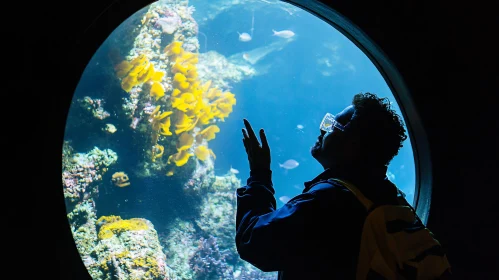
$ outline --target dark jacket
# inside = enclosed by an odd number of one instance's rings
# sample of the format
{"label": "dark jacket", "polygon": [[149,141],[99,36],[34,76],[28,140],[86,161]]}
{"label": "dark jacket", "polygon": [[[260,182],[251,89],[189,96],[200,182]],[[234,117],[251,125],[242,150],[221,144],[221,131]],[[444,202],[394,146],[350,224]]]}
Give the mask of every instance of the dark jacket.
{"label": "dark jacket", "polygon": [[391,204],[396,202],[397,189],[386,177],[386,168],[377,171],[349,170],[326,170],[311,181],[304,183],[304,191],[277,210],[270,170],[251,171],[246,186],[237,189],[236,246],[240,257],[265,272],[279,271],[279,279],[355,279],[355,272],[359,249],[361,232],[366,215],[366,210],[353,194],[340,184],[326,182],[330,177],[346,180],[352,183],[376,204]]}

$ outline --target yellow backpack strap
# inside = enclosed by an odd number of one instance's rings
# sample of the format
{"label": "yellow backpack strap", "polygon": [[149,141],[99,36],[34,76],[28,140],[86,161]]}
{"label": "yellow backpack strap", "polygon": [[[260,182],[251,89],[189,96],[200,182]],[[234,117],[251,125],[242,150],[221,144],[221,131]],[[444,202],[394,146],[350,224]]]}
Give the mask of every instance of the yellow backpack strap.
{"label": "yellow backpack strap", "polygon": [[328,180],[331,181],[335,181],[346,187],[348,189],[357,197],[359,201],[363,204],[367,211],[370,211],[374,205],[374,203],[364,196],[360,190],[351,183],[345,180],[335,179],[337,178],[332,178]]}

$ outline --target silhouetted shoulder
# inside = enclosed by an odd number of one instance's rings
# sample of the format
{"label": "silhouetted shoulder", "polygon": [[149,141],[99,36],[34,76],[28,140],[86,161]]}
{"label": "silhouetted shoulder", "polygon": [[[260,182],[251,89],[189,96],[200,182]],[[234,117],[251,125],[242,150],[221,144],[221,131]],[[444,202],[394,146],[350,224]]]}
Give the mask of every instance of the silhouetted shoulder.
{"label": "silhouetted shoulder", "polygon": [[349,196],[350,195],[350,191],[345,187],[339,183],[334,181],[329,181],[325,180],[319,182],[312,186],[308,192],[309,193],[319,195],[319,194],[330,195],[345,196],[345,195]]}
{"label": "silhouetted shoulder", "polygon": [[334,181],[331,181],[323,180],[313,185],[308,192],[325,191],[338,191],[347,190],[348,192],[348,189],[339,183]]}
{"label": "silhouetted shoulder", "polygon": [[351,209],[349,210],[357,209],[352,212],[351,211],[343,213],[344,216],[355,216],[363,214],[366,211],[362,205],[351,191],[339,183],[337,182],[325,181],[321,181],[312,186],[308,193],[314,197],[316,202],[324,209],[328,208],[329,209]]}

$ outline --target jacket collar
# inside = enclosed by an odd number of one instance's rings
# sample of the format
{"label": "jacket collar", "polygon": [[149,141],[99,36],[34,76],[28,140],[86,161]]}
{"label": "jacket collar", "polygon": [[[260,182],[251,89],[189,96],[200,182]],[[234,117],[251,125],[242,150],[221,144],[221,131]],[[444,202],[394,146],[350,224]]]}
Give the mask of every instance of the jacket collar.
{"label": "jacket collar", "polygon": [[321,181],[327,180],[331,178],[335,178],[347,180],[360,188],[364,185],[364,182],[369,181],[380,181],[386,179],[387,167],[377,168],[368,167],[362,166],[350,166],[348,167],[340,167],[328,168],[326,169],[312,180],[304,182],[304,188],[303,192],[307,192],[313,185]]}

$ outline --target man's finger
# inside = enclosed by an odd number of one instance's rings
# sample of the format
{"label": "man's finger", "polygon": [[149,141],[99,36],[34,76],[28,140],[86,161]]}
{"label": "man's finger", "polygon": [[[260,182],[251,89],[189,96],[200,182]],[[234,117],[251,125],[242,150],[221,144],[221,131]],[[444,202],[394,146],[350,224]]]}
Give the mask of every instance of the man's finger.
{"label": "man's finger", "polygon": [[258,143],[258,140],[250,124],[247,119],[243,119],[245,126],[249,136],[250,140],[255,142]]}
{"label": "man's finger", "polygon": [[248,145],[246,139],[242,138],[244,139],[242,139],[243,143],[244,146],[246,151],[248,152]]}
{"label": "man's finger", "polygon": [[270,150],[267,139],[265,133],[263,129],[261,129],[260,132],[260,137],[262,144],[262,148],[266,150]]}
{"label": "man's finger", "polygon": [[242,139],[244,148],[245,148],[245,151],[248,155],[248,149],[244,139]]}
{"label": "man's finger", "polygon": [[250,141],[249,138],[245,138],[247,139],[243,139],[243,143],[245,147],[247,153],[249,156],[252,150],[252,146]]}
{"label": "man's finger", "polygon": [[244,136],[243,140],[249,139],[248,135],[245,129],[242,129],[243,136]]}

